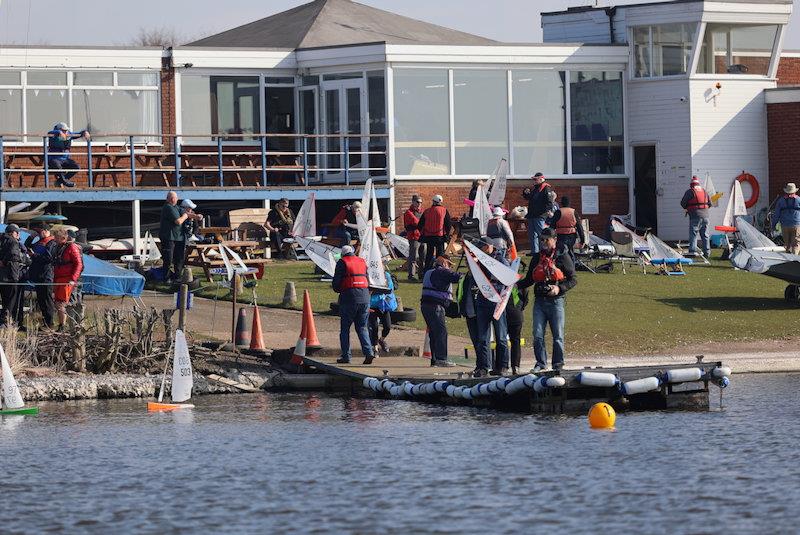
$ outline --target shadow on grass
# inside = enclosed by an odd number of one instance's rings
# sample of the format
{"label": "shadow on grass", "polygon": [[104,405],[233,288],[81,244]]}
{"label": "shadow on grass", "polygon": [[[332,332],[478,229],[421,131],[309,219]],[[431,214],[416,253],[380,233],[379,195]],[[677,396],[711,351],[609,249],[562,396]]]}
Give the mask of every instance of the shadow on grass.
{"label": "shadow on grass", "polygon": [[672,306],[677,307],[684,311],[692,312],[701,311],[732,311],[777,310],[799,310],[798,306],[788,302],[781,298],[747,297],[718,297],[714,298],[704,297],[685,297],[683,298],[670,298],[656,299],[660,302]]}

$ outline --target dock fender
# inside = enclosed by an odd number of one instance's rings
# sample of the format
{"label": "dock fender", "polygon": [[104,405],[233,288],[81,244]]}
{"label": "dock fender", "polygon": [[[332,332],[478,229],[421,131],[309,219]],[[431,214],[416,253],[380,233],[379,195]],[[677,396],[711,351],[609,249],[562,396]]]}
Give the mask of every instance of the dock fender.
{"label": "dock fender", "polygon": [[535,381],[533,385],[534,391],[540,393],[549,388],[559,388],[565,386],[566,381],[563,377],[557,376],[555,377],[543,377]]}
{"label": "dock fender", "polygon": [[423,392],[424,384],[417,384],[412,387],[411,391],[413,396],[420,396]]}
{"label": "dock fender", "polygon": [[453,385],[448,385],[445,391],[448,396],[452,398],[456,397],[455,396],[455,393],[456,387]]}
{"label": "dock fender", "polygon": [[364,388],[371,388],[371,382],[375,380],[375,378],[371,377],[365,377],[362,382]]}
{"label": "dock fender", "polygon": [[485,396],[492,394],[492,393],[489,389],[489,383],[481,383],[479,386],[479,391],[480,395]]}
{"label": "dock fender", "polygon": [[532,385],[536,379],[535,375],[530,374],[530,375],[521,376],[514,379],[507,383],[505,389],[506,394],[513,395],[529,387],[526,385],[526,381]]}
{"label": "dock fender", "polygon": [[411,396],[413,395],[412,391],[414,386],[413,383],[409,382],[405,382],[403,385],[403,390],[406,396]]}
{"label": "dock fender", "polygon": [[604,372],[581,371],[575,377],[578,383],[584,386],[607,387],[613,387],[619,385],[619,380],[617,376],[611,373]]}
{"label": "dock fender", "polygon": [[523,384],[525,387],[530,389],[533,388],[537,378],[534,374],[529,374],[523,377]]}
{"label": "dock fender", "polygon": [[393,388],[397,385],[392,381],[387,379],[385,379],[381,381],[381,386],[384,392],[390,393],[392,388]]}
{"label": "dock fender", "polygon": [[424,385],[424,394],[427,395],[432,395],[436,393],[435,384],[436,383],[432,382]]}
{"label": "dock fender", "polygon": [[664,376],[667,383],[679,383],[697,381],[701,379],[703,372],[700,368],[683,368],[681,369],[676,369],[668,370]]}
{"label": "dock fender", "polygon": [[476,384],[470,388],[470,394],[472,399],[479,397],[482,395],[480,391],[481,384]]}
{"label": "dock fender", "polygon": [[658,390],[661,386],[661,382],[658,377],[650,377],[622,383],[620,390],[626,396]]}
{"label": "dock fender", "polygon": [[464,399],[468,400],[472,400],[473,399],[472,392],[471,394],[472,389],[467,387],[462,387],[461,396]]}
{"label": "dock fender", "polygon": [[498,392],[504,392],[506,387],[511,380],[507,377],[501,377],[495,381],[496,388],[498,389]]}
{"label": "dock fender", "polygon": [[730,380],[728,377],[724,376],[718,380],[716,384],[718,385],[720,389],[723,389],[730,385]]}
{"label": "dock fender", "polygon": [[436,393],[445,393],[450,384],[446,381],[441,380],[439,381],[434,382],[434,389]]}
{"label": "dock fender", "polygon": [[463,392],[465,388],[465,387],[461,386],[457,386],[454,390],[453,397],[457,399],[463,399]]}
{"label": "dock fender", "polygon": [[395,386],[390,389],[390,395],[394,397],[399,397],[403,394],[403,390],[401,386]]}
{"label": "dock fender", "polygon": [[711,376],[718,379],[718,378],[727,377],[729,378],[732,373],[731,367],[722,366],[718,366],[711,370]]}

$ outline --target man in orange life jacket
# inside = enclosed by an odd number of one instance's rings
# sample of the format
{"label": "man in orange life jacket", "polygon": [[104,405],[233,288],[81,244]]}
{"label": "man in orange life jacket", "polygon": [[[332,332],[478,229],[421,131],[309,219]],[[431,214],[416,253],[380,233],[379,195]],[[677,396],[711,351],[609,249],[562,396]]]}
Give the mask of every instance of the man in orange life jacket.
{"label": "man in orange life jacket", "polygon": [[700,237],[703,255],[707,258],[710,254],[710,241],[708,233],[708,225],[709,221],[708,217],[711,204],[710,198],[706,191],[701,187],[699,177],[693,176],[691,180],[689,189],[685,192],[681,200],[680,204],[686,211],[689,217],[689,255],[697,255],[697,247],[698,233]]}
{"label": "man in orange life jacket", "polygon": [[447,242],[452,226],[450,214],[443,205],[443,199],[441,195],[434,195],[432,199],[432,206],[425,210],[419,220],[419,227],[421,230],[421,241],[426,245],[425,266],[426,272],[433,267],[434,258],[444,255]]}
{"label": "man in orange life jacket", "polygon": [[537,172],[532,178],[533,182],[533,187],[523,189],[523,196],[528,202],[528,211],[526,216],[528,228],[528,234],[532,255],[539,251],[539,237],[542,231],[545,227],[546,220],[553,216],[553,203],[555,199],[555,194],[549,184],[545,181],[545,177],[541,172]]}
{"label": "man in orange life jacket", "polygon": [[547,354],[544,341],[545,329],[549,322],[553,343],[552,365],[555,370],[560,370],[564,363],[565,294],[577,284],[574,266],[570,256],[564,250],[557,247],[557,234],[552,228],[542,230],[540,251],[534,254],[527,275],[517,283],[517,287],[523,289],[533,285],[534,289],[533,334],[536,363],[532,372],[536,373],[547,368]]}
{"label": "man in orange life jacket", "polygon": [[550,226],[555,229],[557,236],[557,245],[559,249],[565,249],[569,254],[574,264],[575,262],[574,247],[576,243],[586,244],[583,226],[580,223],[580,215],[576,213],[575,209],[570,207],[570,198],[564,195],[561,199],[561,206],[555,212],[551,221]]}
{"label": "man in orange life jacket", "polygon": [[371,364],[374,358],[373,348],[369,338],[368,323],[370,296],[366,262],[361,258],[354,255],[354,249],[346,244],[342,249],[342,256],[336,265],[332,284],[333,290],[339,294],[340,336],[341,356],[336,362],[345,364],[350,362],[351,357],[350,342],[350,328],[354,323],[365,359],[363,364]]}
{"label": "man in orange life jacket", "polygon": [[422,202],[421,196],[413,195],[410,206],[404,213],[403,218],[404,227],[409,245],[409,253],[407,269],[408,279],[413,281],[418,271],[422,271],[420,248],[420,230],[419,223],[421,215],[420,211]]}
{"label": "man in orange life jacket", "polygon": [[800,198],[797,194],[798,190],[797,186],[793,183],[788,183],[784,188],[785,195],[776,201],[772,224],[774,229],[780,223],[786,252],[792,254],[800,254]]}

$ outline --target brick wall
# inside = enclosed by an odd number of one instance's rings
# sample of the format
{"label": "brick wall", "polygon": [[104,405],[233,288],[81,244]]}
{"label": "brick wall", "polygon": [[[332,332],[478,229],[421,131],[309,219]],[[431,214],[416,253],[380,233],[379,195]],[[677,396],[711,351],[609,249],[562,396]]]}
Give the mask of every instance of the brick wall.
{"label": "brick wall", "polygon": [[768,134],[769,180],[769,200],[771,201],[782,192],[784,185],[788,182],[800,183],[800,102],[767,104]]}
{"label": "brick wall", "polygon": [[777,71],[778,85],[800,85],[800,57],[781,57]]}

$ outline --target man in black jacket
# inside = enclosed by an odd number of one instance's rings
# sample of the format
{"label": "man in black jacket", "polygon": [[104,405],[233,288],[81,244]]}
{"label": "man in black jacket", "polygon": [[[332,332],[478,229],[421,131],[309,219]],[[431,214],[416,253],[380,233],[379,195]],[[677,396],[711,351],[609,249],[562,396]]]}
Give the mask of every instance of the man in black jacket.
{"label": "man in black jacket", "polygon": [[517,285],[520,290],[534,285],[533,339],[536,364],[533,370],[534,374],[547,368],[547,354],[544,342],[545,327],[549,323],[553,340],[553,348],[552,365],[555,370],[560,370],[564,364],[565,294],[577,284],[574,265],[570,256],[566,251],[557,247],[557,235],[553,229],[548,228],[541,233],[541,250],[534,254],[526,277],[520,280]]}
{"label": "man in black jacket", "polygon": [[537,172],[532,178],[533,182],[533,187],[523,189],[523,198],[528,199],[528,211],[526,216],[528,228],[528,234],[531,250],[531,256],[539,252],[539,238],[544,227],[547,219],[553,216],[554,210],[553,203],[555,199],[555,193],[550,185],[545,181],[545,177],[541,172]]}
{"label": "man in black jacket", "polygon": [[5,232],[0,239],[0,297],[2,301],[2,311],[0,311],[0,326],[17,323],[21,324],[21,304],[20,297],[22,293],[19,283],[25,279],[25,268],[29,265],[30,261],[26,254],[23,246],[19,240],[19,227],[15,224],[8,224]]}
{"label": "man in black jacket", "polygon": [[37,301],[46,328],[52,328],[53,324],[54,304],[53,289],[52,285],[54,273],[53,268],[58,246],[51,234],[49,225],[45,223],[37,229],[38,239],[36,234],[30,234],[24,243],[31,259],[31,263],[28,273],[28,280],[35,285],[35,290]]}

